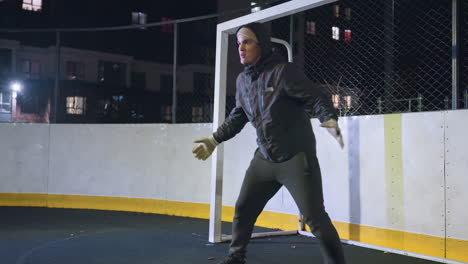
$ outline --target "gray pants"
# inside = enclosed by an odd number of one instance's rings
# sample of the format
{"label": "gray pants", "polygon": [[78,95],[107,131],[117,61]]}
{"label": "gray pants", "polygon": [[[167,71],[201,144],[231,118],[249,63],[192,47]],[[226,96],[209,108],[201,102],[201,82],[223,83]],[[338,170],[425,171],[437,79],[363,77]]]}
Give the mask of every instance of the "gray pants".
{"label": "gray pants", "polygon": [[320,240],[321,251],[326,264],[341,264],[345,263],[342,247],[338,234],[324,208],[321,175],[318,161],[315,155],[307,155],[303,153],[299,153],[289,160],[281,163],[272,163],[262,158],[260,153],[257,151],[246,173],[235,208],[235,215],[233,221],[233,233],[229,253],[232,254],[245,254],[247,245],[249,243],[255,222],[266,204],[283,185],[288,189],[305,219],[305,223],[309,226],[313,234]]}

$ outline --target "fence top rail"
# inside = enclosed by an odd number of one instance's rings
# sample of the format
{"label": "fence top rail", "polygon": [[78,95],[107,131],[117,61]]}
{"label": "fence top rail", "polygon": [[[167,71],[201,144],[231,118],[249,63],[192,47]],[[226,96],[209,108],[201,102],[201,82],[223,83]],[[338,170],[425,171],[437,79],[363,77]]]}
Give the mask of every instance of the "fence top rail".
{"label": "fence top rail", "polygon": [[[147,28],[152,27],[156,27],[164,25],[186,23],[196,21],[205,20],[218,17],[239,13],[250,9],[256,7],[261,7],[265,5],[273,4],[281,0],[272,0],[252,5],[247,8],[243,8],[221,12],[206,15],[187,18],[180,19],[176,19],[169,21],[165,21],[142,24],[128,25],[122,26],[100,27],[78,28],[41,28],[37,29],[29,28],[20,29],[10,28],[0,28],[0,33],[36,33],[59,32],[87,32],[110,31],[129,30],[136,29],[140,29],[143,27]],[[319,0],[313,0],[316,1],[321,1]]]}

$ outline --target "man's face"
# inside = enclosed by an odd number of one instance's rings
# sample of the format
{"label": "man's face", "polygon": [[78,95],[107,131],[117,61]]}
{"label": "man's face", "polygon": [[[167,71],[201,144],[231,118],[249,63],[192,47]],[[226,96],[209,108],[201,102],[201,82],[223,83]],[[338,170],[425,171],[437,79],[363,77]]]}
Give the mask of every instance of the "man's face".
{"label": "man's face", "polygon": [[241,64],[246,65],[252,65],[256,64],[259,60],[261,55],[261,50],[259,46],[255,41],[248,37],[244,35],[239,34],[237,37],[238,50],[239,52],[240,60]]}

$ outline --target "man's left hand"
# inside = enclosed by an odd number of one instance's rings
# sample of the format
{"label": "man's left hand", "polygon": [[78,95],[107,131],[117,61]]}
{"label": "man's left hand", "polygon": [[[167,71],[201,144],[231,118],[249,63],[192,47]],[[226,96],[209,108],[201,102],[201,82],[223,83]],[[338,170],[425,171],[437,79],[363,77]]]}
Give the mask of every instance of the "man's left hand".
{"label": "man's left hand", "polygon": [[340,128],[339,129],[338,123],[335,119],[331,119],[325,122],[320,125],[322,127],[327,128],[328,132],[337,140],[341,148],[343,149],[344,145],[343,139]]}

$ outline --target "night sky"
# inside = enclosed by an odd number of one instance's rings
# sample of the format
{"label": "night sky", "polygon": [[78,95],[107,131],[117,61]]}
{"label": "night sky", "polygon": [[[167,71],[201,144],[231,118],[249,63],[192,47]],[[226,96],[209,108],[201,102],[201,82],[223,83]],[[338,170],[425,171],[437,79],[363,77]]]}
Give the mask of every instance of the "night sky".
{"label": "night sky", "polygon": [[[161,17],[176,19],[193,17],[216,13],[217,9],[216,1],[212,0],[198,1],[177,0],[165,1],[152,1],[134,0],[120,1],[115,5],[116,1],[106,0],[95,1],[91,0],[74,1],[72,6],[67,0],[65,5],[57,6],[58,23],[65,27],[88,27],[119,26],[131,24],[131,12],[135,11],[147,13],[147,23],[157,22],[161,21]],[[79,48],[95,49],[133,56],[139,59],[155,61],[165,63],[171,63],[173,59],[173,33],[162,33],[160,27],[154,27],[143,30],[131,30],[106,32],[70,33],[64,35],[63,41],[64,45]],[[204,58],[202,54],[204,50],[214,45],[216,18],[211,20],[179,25],[179,63],[203,63]]]}
{"label": "night sky", "polygon": [[59,1],[53,0],[52,8],[54,13],[57,14],[58,22],[67,25],[71,25],[78,26],[82,25],[89,26],[109,26],[128,25],[130,22],[130,11],[146,12],[148,16],[148,22],[158,22],[162,16],[178,19],[211,14],[217,11],[217,0],[192,1],[186,0],[155,1],[141,0],[126,0],[122,1],[102,0]]}
{"label": "night sky", "polygon": [[[125,26],[132,24],[131,15],[133,11],[147,13],[147,23],[160,22],[162,17],[177,19],[187,18],[212,14],[217,12],[217,0],[190,1],[186,0],[155,1],[141,0],[126,0],[122,1],[108,0],[84,0],[74,1],[52,0],[43,0],[43,12],[35,13],[23,10],[18,6],[11,11],[4,12],[1,27],[18,29],[25,28],[83,28]],[[115,31],[85,32],[61,33],[61,44],[66,47],[109,52],[132,56],[139,59],[164,63],[172,63],[173,57],[173,44],[174,34],[161,32],[161,27],[153,27],[143,30],[139,29]],[[179,24],[178,44],[179,63],[207,63],[207,50],[214,49],[217,18],[198,22]],[[25,45],[30,45],[46,47],[55,45],[55,32],[49,33],[26,33],[0,34],[4,38],[21,40]]]}

